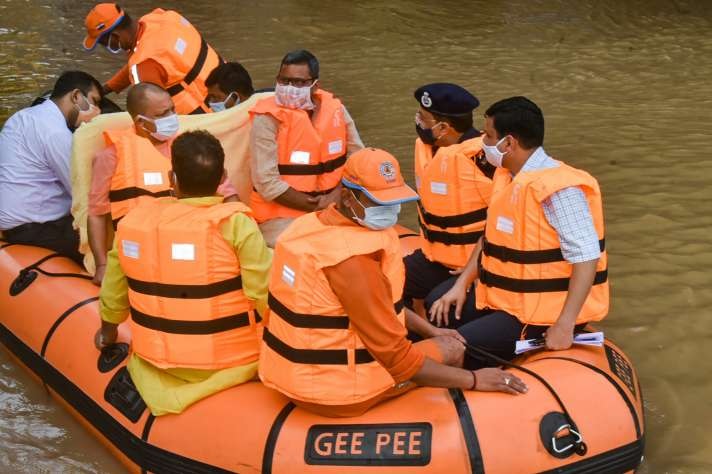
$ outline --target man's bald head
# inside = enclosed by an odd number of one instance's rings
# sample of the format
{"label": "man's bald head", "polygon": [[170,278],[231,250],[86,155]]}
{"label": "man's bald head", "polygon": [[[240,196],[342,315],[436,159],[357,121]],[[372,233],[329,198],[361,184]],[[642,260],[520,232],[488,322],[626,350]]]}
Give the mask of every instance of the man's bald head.
{"label": "man's bald head", "polygon": [[127,109],[134,120],[140,115],[153,119],[163,117],[171,114],[174,110],[173,102],[167,91],[155,84],[147,82],[142,82],[133,86],[129,91],[127,97]]}

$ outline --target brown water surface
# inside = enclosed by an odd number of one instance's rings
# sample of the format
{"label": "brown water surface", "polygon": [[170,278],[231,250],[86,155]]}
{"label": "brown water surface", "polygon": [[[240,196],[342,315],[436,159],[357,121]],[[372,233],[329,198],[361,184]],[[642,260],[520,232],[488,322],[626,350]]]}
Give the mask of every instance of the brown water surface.
{"label": "brown water surface", "polygon": [[[400,159],[408,179],[412,182],[413,115],[417,107],[411,91],[426,82],[446,81],[459,83],[475,93],[483,104],[476,117],[493,101],[512,95],[527,95],[543,108],[547,123],[546,148],[551,154],[595,175],[602,185],[605,200],[613,309],[602,328],[631,355],[641,376],[647,407],[646,472],[712,472],[712,359],[705,353],[712,339],[712,270],[712,162],[709,158],[709,129],[712,123],[712,2],[675,0],[541,0],[340,2],[272,0],[254,1],[216,0],[161,2],[182,12],[226,58],[239,60],[250,70],[257,87],[271,86],[280,58],[288,50],[305,46],[322,60],[322,85],[341,97],[354,117],[366,143],[390,150]],[[92,2],[49,0],[0,0],[0,122],[50,86],[60,70],[83,68],[105,81],[123,60],[98,49],[93,56],[82,51],[83,19]],[[7,357],[0,351],[0,472],[122,472],[118,463]],[[126,1],[121,4],[137,17],[156,5],[146,1]],[[414,226],[414,208],[405,210],[403,222]]]}

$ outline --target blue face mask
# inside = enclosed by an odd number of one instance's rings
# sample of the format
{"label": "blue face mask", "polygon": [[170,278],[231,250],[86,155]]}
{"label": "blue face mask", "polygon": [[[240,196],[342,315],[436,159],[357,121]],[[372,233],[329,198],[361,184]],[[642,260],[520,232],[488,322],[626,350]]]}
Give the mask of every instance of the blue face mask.
{"label": "blue face mask", "polygon": [[352,192],[353,197],[364,210],[364,219],[359,218],[353,210],[354,220],[361,225],[372,230],[383,230],[393,226],[397,223],[399,213],[401,209],[401,204],[387,205],[381,205],[369,207],[365,207],[356,197]]}
{"label": "blue face mask", "polygon": [[215,112],[220,112],[225,110],[228,108],[226,104],[230,100],[233,95],[235,96],[235,102],[233,105],[233,107],[240,103],[240,99],[236,92],[233,91],[228,95],[224,101],[220,102],[209,102],[208,104],[211,109]]}

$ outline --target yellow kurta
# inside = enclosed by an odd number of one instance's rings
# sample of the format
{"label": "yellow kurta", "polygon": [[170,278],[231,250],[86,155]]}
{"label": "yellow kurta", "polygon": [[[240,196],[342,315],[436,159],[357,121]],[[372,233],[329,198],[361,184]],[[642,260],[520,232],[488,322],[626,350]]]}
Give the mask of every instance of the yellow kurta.
{"label": "yellow kurta", "polygon": [[[153,414],[157,416],[169,413],[179,413],[196,401],[230,387],[256,379],[258,362],[219,370],[207,370],[184,368],[159,369],[133,353],[128,364],[128,370],[140,394]],[[239,213],[232,216],[221,228],[222,235],[233,247],[240,262],[243,290],[247,298],[253,301],[257,310],[264,315],[267,309],[268,277],[272,259],[272,252],[266,245],[256,223],[246,215]],[[126,277],[119,263],[116,242],[108,254],[106,271],[100,293],[100,314],[104,321],[116,324],[124,322],[129,316],[128,286]],[[223,197],[182,198],[183,203],[196,205],[219,204]]]}

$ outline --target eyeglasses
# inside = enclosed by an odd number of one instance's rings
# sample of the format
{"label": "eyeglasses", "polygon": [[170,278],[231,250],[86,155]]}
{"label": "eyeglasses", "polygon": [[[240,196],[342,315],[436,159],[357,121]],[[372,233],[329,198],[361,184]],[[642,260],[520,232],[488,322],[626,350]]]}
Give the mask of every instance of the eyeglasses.
{"label": "eyeglasses", "polygon": [[278,84],[283,85],[291,85],[297,87],[304,87],[311,86],[315,83],[318,78],[310,78],[306,79],[298,78],[292,78],[277,76],[276,80]]}

